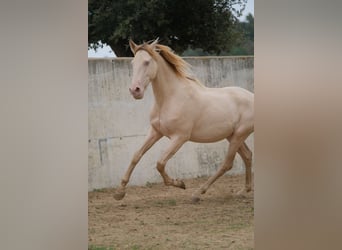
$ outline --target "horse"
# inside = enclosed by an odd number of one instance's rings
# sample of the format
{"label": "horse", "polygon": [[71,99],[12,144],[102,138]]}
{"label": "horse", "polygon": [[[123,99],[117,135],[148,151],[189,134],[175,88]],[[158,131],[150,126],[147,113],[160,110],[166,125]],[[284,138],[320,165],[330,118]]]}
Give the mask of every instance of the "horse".
{"label": "horse", "polygon": [[183,180],[173,179],[166,173],[165,168],[167,162],[181,147],[187,141],[202,143],[215,142],[226,139],[229,143],[228,151],[224,161],[216,173],[212,176],[192,194],[192,202],[198,202],[200,198],[217,179],[233,167],[233,163],[236,153],[240,155],[245,165],[245,188],[240,191],[251,192],[251,181],[252,153],[245,141],[254,130],[254,94],[248,90],[238,87],[210,88],[205,86],[195,77],[191,74],[190,65],[177,55],[167,46],[158,43],[158,39],[138,45],[129,39],[129,46],[134,55],[132,62],[133,73],[131,85],[128,90],[135,99],[142,99],[147,86],[151,83],[155,99],[150,115],[150,127],[143,145],[136,151],[124,176],[121,181],[121,186],[116,189],[114,197],[117,201],[124,198],[126,192],[125,188],[135,167],[143,155],[160,139],[165,136],[169,138],[169,144],[165,151],[158,160],[156,166],[163,180],[165,185],[186,189]]}

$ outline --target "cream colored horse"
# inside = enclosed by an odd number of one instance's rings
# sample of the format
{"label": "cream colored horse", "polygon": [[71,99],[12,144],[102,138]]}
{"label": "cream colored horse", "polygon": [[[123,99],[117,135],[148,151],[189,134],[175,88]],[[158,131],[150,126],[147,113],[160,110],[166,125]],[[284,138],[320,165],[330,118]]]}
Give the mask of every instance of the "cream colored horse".
{"label": "cream colored horse", "polygon": [[203,85],[195,78],[188,73],[188,64],[181,58],[173,53],[169,47],[158,44],[158,39],[151,43],[145,43],[137,46],[133,41],[129,42],[131,49],[135,56],[132,62],[133,68],[133,74],[132,83],[129,89],[134,99],[142,99],[147,86],[151,82],[155,98],[155,102],[150,115],[150,128],[146,139],[142,146],[134,155],[119,188],[114,195],[115,199],[120,200],[125,196],[125,188],[136,165],[144,154],[163,136],[170,138],[170,144],[157,162],[157,169],[160,173],[165,184],[185,189],[185,185],[183,181],[170,178],[165,171],[165,166],[167,162],[180,148],[185,142],[189,141],[205,143],[218,141],[224,139],[229,140],[229,147],[225,160],[216,174],[209,178],[207,182],[192,194],[193,201],[198,201],[201,194],[204,194],[207,190],[219,177],[232,168],[236,151],[242,158],[246,167],[246,176],[245,191],[251,191],[251,164],[252,154],[245,142],[246,138],[254,131],[254,94],[240,87],[208,88]]}

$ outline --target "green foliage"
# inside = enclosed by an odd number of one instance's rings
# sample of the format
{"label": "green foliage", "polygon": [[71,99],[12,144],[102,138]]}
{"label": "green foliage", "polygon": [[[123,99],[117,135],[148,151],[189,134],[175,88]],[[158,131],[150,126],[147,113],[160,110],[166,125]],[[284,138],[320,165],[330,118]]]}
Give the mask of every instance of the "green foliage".
{"label": "green foliage", "polygon": [[142,248],[138,245],[133,245],[132,248],[132,250],[138,250]]}
{"label": "green foliage", "polygon": [[182,56],[210,56],[214,55],[227,56],[250,55],[254,55],[254,18],[251,13],[246,16],[246,21],[242,22],[237,22],[234,27],[235,31],[238,35],[235,40],[231,47],[227,50],[221,51],[219,54],[215,53],[211,53],[207,52],[200,48],[193,49],[189,48],[182,53]]}
{"label": "green foliage", "polygon": [[253,55],[254,53],[254,18],[253,16],[250,12],[246,17],[246,21],[244,22],[240,22],[237,27],[238,33],[242,34],[241,35],[239,39],[237,40],[236,44],[231,50],[229,54],[232,55]]}
{"label": "green foliage", "polygon": [[88,46],[95,49],[101,45],[100,41],[109,45],[117,56],[127,56],[131,55],[128,45],[128,39],[131,38],[138,43],[159,37],[163,44],[167,45],[173,48],[177,53],[181,53],[189,48],[192,49],[200,48],[206,53],[214,53],[218,54],[222,51],[229,51],[239,38],[239,34],[235,27],[238,21],[234,15],[242,14],[233,7],[238,5],[243,9],[247,0],[194,0],[190,1],[178,0],[88,0]]}
{"label": "green foliage", "polygon": [[88,250],[114,250],[114,248],[112,247],[106,247],[98,246],[90,245],[88,248]]}
{"label": "green foliage", "polygon": [[154,201],[154,205],[159,207],[170,206],[175,206],[177,205],[176,200],[172,199],[168,199],[166,200],[159,200],[155,202]]}

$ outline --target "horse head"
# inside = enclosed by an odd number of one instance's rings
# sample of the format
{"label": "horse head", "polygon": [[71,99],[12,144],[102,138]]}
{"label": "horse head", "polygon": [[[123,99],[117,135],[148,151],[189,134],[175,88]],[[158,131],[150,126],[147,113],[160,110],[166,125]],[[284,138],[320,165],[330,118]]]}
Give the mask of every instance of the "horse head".
{"label": "horse head", "polygon": [[146,43],[139,45],[135,44],[131,39],[129,42],[130,47],[134,55],[134,59],[132,60],[133,72],[132,82],[129,90],[132,95],[135,99],[142,99],[144,95],[144,91],[152,80],[156,77],[158,68],[157,63],[148,51],[152,51],[159,40],[157,39],[150,44]]}

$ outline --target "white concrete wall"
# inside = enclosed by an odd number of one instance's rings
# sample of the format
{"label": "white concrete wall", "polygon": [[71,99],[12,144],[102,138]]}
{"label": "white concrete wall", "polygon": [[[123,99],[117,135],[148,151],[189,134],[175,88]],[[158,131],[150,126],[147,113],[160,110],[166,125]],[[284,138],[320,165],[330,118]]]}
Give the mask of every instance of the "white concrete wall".
{"label": "white concrete wall", "polygon": [[[153,94],[150,86],[146,93],[144,99],[136,101],[129,94],[128,87],[131,81],[132,71],[130,62],[132,58],[118,58],[116,59],[89,59],[88,63],[89,113],[89,163],[88,170],[89,174],[88,183],[89,190],[107,187],[114,187],[119,185],[133,154],[143,142],[149,126],[149,114],[153,101]],[[193,57],[185,58],[193,67],[193,73],[206,85],[211,87],[232,86],[240,86],[254,92],[254,57]],[[224,158],[228,145],[226,141],[216,143],[202,144],[187,142],[167,164],[166,170],[171,177],[182,179],[212,175],[217,169]],[[163,138],[152,147],[144,156],[137,166],[130,180],[130,185],[144,185],[148,182],[162,182],[161,177],[155,167],[158,158],[168,142],[168,138]],[[244,173],[244,166],[241,159],[237,155],[233,168],[228,174]],[[253,150],[253,134],[248,139],[247,143]]]}

